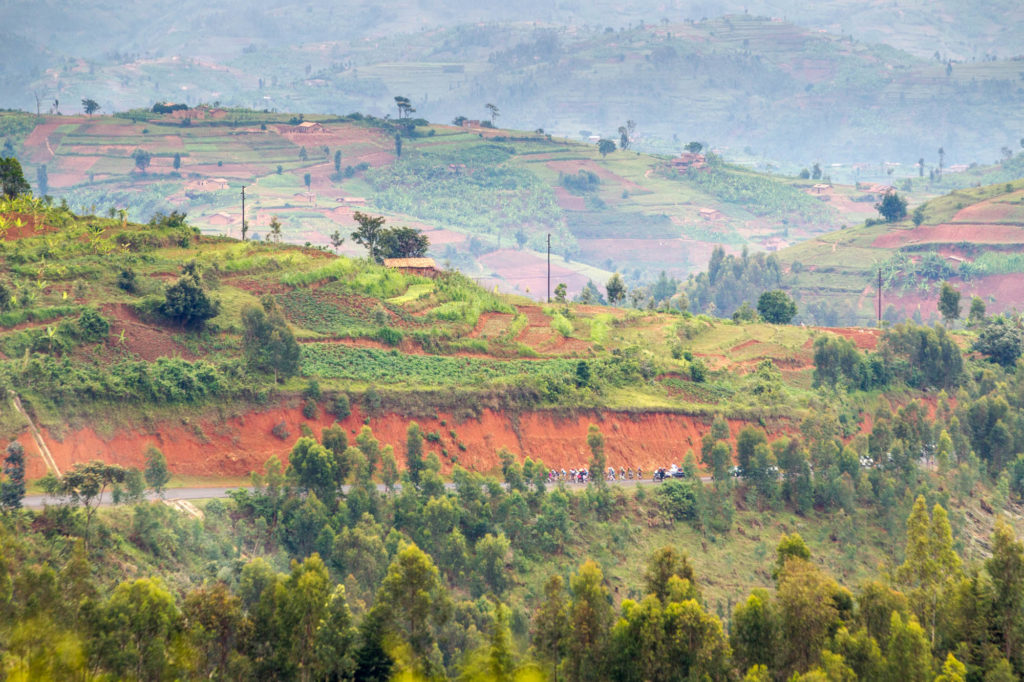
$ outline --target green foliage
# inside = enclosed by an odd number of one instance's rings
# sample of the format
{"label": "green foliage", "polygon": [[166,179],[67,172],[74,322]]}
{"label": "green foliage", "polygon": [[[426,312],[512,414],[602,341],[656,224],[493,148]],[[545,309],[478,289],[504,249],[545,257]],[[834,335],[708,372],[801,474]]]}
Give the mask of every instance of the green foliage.
{"label": "green foliage", "polygon": [[614,273],[608,281],[606,285],[606,290],[609,304],[615,305],[624,299],[626,291],[625,285],[619,273]]}
{"label": "green foliage", "polygon": [[1005,367],[1010,367],[1014,365],[1024,349],[1024,334],[1017,324],[1003,316],[997,316],[990,319],[985,323],[973,345],[973,349],[985,355],[988,359]]}
{"label": "green foliage", "polygon": [[265,297],[262,301],[262,308],[252,305],[243,306],[241,314],[244,331],[242,340],[244,355],[249,366],[259,371],[272,372],[277,380],[294,375],[298,371],[300,352],[299,347],[280,310],[271,297]]}
{"label": "green foliage", "polygon": [[933,329],[907,324],[899,324],[885,331],[879,345],[879,351],[892,374],[900,378],[910,386],[919,387],[927,386],[948,388],[956,386],[962,378],[963,360],[960,349],[941,326]]}
{"label": "green foliage", "polygon": [[[374,190],[374,202],[381,209],[458,226],[479,233],[488,233],[524,224],[534,225],[540,229],[557,226],[560,212],[550,187],[532,173],[502,162],[510,157],[507,149],[496,145],[481,145],[451,153],[438,152],[406,153],[396,163],[369,171],[365,177]],[[495,191],[501,194],[502,200],[496,204],[493,200]],[[466,164],[453,171],[448,164]]]}
{"label": "green foliage", "polygon": [[720,202],[739,205],[758,216],[776,219],[792,219],[794,212],[803,220],[810,223],[827,220],[830,212],[811,196],[777,179],[717,164],[709,157],[709,168],[689,169],[679,177],[696,188],[717,198]]}
{"label": "green foliage", "polygon": [[790,296],[780,289],[762,293],[758,300],[757,309],[760,316],[766,321],[772,324],[788,324],[797,313],[797,306]]}
{"label": "green foliage", "polygon": [[766,256],[762,253],[751,255],[745,249],[740,257],[725,254],[724,248],[717,246],[710,257],[708,270],[690,278],[685,285],[686,293],[691,308],[696,311],[710,310],[712,305],[716,315],[730,317],[742,303],[769,290],[778,288],[782,281],[782,269],[775,254]]}
{"label": "green foliage", "polygon": [[5,512],[10,512],[21,508],[23,498],[25,494],[25,455],[23,446],[16,440],[7,445],[2,467],[3,479],[0,483],[0,508]]}
{"label": "green foliage", "polygon": [[890,223],[897,222],[906,218],[907,214],[907,202],[905,198],[901,197],[895,192],[889,192],[885,194],[880,203],[875,205],[875,208],[884,219]]}
{"label": "green foliage", "polygon": [[144,474],[146,484],[157,494],[162,495],[170,479],[170,474],[164,454],[157,448],[151,445],[147,447],[145,455],[146,463]]}
{"label": "green foliage", "polygon": [[218,315],[220,311],[220,303],[210,298],[205,290],[196,265],[193,263],[185,266],[183,275],[177,282],[166,289],[164,301],[160,303],[157,309],[159,313],[169,320],[181,325],[186,329],[195,330],[203,328],[208,320]]}
{"label": "green foliage", "polygon": [[12,199],[24,194],[30,194],[30,186],[24,176],[20,162],[16,158],[10,157],[0,157],[0,190],[5,198]]}
{"label": "green foliage", "polygon": [[948,325],[951,322],[959,319],[961,313],[960,298],[960,292],[955,289],[947,282],[943,282],[940,293],[938,304],[938,310]]}

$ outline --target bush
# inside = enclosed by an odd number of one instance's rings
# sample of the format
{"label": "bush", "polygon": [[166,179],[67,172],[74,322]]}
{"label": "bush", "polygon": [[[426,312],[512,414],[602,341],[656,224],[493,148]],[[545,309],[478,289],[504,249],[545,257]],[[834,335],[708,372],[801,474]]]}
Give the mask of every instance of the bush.
{"label": "bush", "polygon": [[159,305],[158,312],[166,318],[179,324],[188,329],[201,329],[207,321],[219,314],[220,306],[219,302],[211,300],[207,295],[202,286],[197,271],[193,268],[173,285],[167,288],[164,301]]}
{"label": "bush", "polygon": [[707,374],[707,368],[703,361],[699,359],[694,359],[690,365],[690,376],[693,381],[698,383],[702,383],[706,380]]}
{"label": "bush", "polygon": [[85,342],[98,342],[106,339],[109,333],[110,326],[108,321],[103,317],[93,308],[86,308],[82,313],[78,321],[78,333],[81,340]]}
{"label": "bush", "polygon": [[123,268],[119,273],[117,278],[116,285],[125,292],[133,294],[137,292],[137,283],[135,271],[130,268]]}
{"label": "bush", "polygon": [[340,393],[334,400],[330,409],[330,411],[337,419],[341,420],[347,418],[351,413],[350,401],[348,395],[344,393]]}
{"label": "bush", "polygon": [[396,346],[400,344],[404,337],[401,331],[395,329],[390,327],[380,327],[377,331],[375,336],[381,342],[391,346]]}
{"label": "bush", "polygon": [[291,436],[290,432],[287,427],[286,423],[282,420],[271,429],[272,434],[281,440],[286,440]]}
{"label": "bush", "polygon": [[698,504],[697,495],[693,486],[702,484],[691,480],[682,481],[673,479],[665,482],[658,488],[657,495],[659,506],[674,519],[689,521],[697,518]]}
{"label": "bush", "polygon": [[303,395],[306,398],[318,401],[322,398],[322,393],[318,383],[315,379],[311,379],[304,390]]}
{"label": "bush", "polygon": [[316,419],[318,415],[318,409],[316,401],[312,398],[307,398],[304,403],[302,409],[303,416],[308,419]]}

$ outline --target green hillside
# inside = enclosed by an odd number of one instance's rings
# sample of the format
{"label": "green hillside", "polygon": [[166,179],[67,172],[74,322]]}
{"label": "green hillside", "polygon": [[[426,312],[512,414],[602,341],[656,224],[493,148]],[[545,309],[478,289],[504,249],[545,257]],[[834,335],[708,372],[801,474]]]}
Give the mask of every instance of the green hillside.
{"label": "green hillside", "polygon": [[948,280],[961,291],[965,302],[963,317],[967,315],[966,303],[975,295],[994,313],[1020,307],[1020,286],[1024,276],[1020,253],[1024,247],[1024,185],[1018,181],[961,189],[923,203],[906,219],[893,223],[880,222],[847,228],[791,247],[777,254],[787,273],[787,287],[801,297],[805,306],[818,305],[834,314],[831,324],[867,324],[877,316],[878,274],[882,271],[882,316],[891,321],[912,316],[919,320],[938,321],[937,300],[941,283]]}
{"label": "green hillside", "polygon": [[[971,648],[958,621],[975,607],[1002,614],[986,580],[1018,556],[1024,469],[1020,378],[989,332],[1021,342],[1019,320],[990,319],[977,334],[901,325],[882,332],[720,320],[684,313],[558,303],[545,307],[486,291],[454,272],[423,279],[317,248],[201,235],[175,213],[144,224],[71,212],[24,196],[0,204],[0,391],[17,395],[0,413],[6,457],[0,488],[4,620],[0,626],[5,668],[11,675],[197,679],[220,675],[291,679],[336,672],[341,678],[390,679],[404,671],[436,678],[493,679],[495,666],[518,679],[634,679],[631,646],[661,648],[641,627],[650,613],[670,632],[688,631],[679,661],[697,650],[712,653],[684,664],[715,679],[732,680],[751,667],[802,675],[827,665],[852,680],[904,673],[896,644],[908,638],[921,680],[945,666],[1014,674],[1002,647],[1010,623],[985,614],[979,648]],[[269,459],[254,466],[253,488],[199,504],[142,502],[144,489],[193,484],[200,472],[242,461],[260,441]],[[550,482],[546,468],[645,469],[682,461],[684,476],[659,484]],[[585,601],[605,614],[586,656],[542,647],[548,633],[572,643],[575,631],[557,613],[583,613]],[[26,468],[32,485],[55,495],[43,511],[18,511]],[[918,583],[927,566],[918,546],[948,566],[924,588]],[[766,608],[774,634],[755,637],[745,628]],[[121,505],[97,512],[97,492],[113,488]],[[643,668],[652,679],[669,678],[651,661]],[[1005,599],[1024,598],[1014,582]]]}
{"label": "green hillside", "polygon": [[[355,115],[339,119],[317,118],[324,130],[311,134],[297,132],[297,116],[202,108],[169,115],[135,112],[115,117],[47,117],[39,124],[28,115],[0,114],[0,134],[23,163],[34,187],[86,213],[125,209],[132,220],[147,220],[155,211],[182,210],[203,233],[239,235],[242,185],[246,186],[248,219],[254,234],[265,239],[271,220],[277,216],[286,242],[326,245],[335,230],[347,237],[355,210],[383,214],[391,221],[427,229],[433,257],[453,264],[483,285],[539,298],[545,287],[547,234],[551,234],[554,283],[565,282],[574,297],[590,279],[602,284],[617,269],[637,284],[651,282],[662,269],[678,279],[703,266],[714,244],[776,248],[864,218],[871,206],[850,201],[853,187],[832,186],[824,197],[813,185],[821,182],[766,175],[728,164],[713,153],[692,169],[674,166],[670,158],[619,150],[602,157],[594,145],[571,142],[541,133],[431,125],[409,126]],[[342,252],[355,256],[360,249],[349,241]],[[401,157],[393,135],[401,131]],[[139,153],[145,156],[145,166],[135,163]]]}

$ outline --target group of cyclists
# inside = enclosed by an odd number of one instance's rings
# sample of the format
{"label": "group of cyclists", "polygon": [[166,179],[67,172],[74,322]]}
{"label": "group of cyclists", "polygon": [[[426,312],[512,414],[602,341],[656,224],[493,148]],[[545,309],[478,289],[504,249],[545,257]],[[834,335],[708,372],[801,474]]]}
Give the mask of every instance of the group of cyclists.
{"label": "group of cyclists", "polygon": [[[548,478],[550,483],[554,483],[560,481],[583,484],[588,482],[590,479],[589,469],[585,468],[572,468],[567,471],[564,469],[559,470],[551,469],[548,472]],[[634,471],[632,467],[620,467],[617,472],[614,467],[609,467],[605,475],[607,481],[643,480],[643,471],[640,466]]]}

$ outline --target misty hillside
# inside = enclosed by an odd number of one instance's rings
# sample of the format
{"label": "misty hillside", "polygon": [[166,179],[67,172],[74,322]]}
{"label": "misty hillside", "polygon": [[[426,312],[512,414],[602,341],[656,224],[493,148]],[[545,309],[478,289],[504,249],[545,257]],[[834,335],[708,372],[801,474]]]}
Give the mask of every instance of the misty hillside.
{"label": "misty hillside", "polygon": [[574,136],[611,136],[628,120],[638,121],[638,147],[671,153],[693,138],[756,160],[796,164],[894,161],[910,165],[944,147],[950,163],[989,162],[1021,137],[1024,63],[1015,60],[1024,11],[1016,4],[972,10],[968,17],[954,3],[863,6],[837,0],[806,10],[792,2],[712,5],[683,2],[672,7],[625,9],[601,2],[584,5],[517,4],[515,9],[452,3],[361,4],[342,10],[326,5],[279,4],[262,12],[239,4],[153,3],[134,13],[121,2],[68,7],[63,3],[10,2],[2,9],[9,57],[0,68],[0,106],[36,109],[75,113],[82,98],[93,98],[109,113],[162,101],[207,102],[280,111],[388,114],[395,95],[409,96],[420,115],[439,123],[460,115],[483,118],[487,101],[499,105],[502,126]]}

